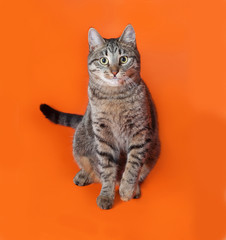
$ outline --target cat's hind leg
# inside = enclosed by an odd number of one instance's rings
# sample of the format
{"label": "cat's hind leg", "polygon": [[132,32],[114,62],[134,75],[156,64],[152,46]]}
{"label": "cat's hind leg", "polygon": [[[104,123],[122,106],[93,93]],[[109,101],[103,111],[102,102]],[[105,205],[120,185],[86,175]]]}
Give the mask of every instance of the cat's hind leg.
{"label": "cat's hind leg", "polygon": [[139,183],[138,183],[136,188],[135,193],[133,198],[136,199],[140,198],[141,196],[141,192]]}
{"label": "cat's hind leg", "polygon": [[89,174],[83,169],[81,169],[75,176],[73,180],[74,183],[78,186],[85,186],[90,184],[94,182],[93,181]]}
{"label": "cat's hind leg", "polygon": [[149,165],[145,163],[142,167],[141,170],[139,177],[139,181],[137,182],[142,183],[148,175],[150,173],[151,169]]}
{"label": "cat's hind leg", "polygon": [[141,189],[140,185],[145,179],[147,177],[151,170],[150,166],[148,164],[144,164],[141,169],[141,170],[138,180],[138,182],[134,195],[134,197],[132,198],[137,199],[141,197]]}
{"label": "cat's hind leg", "polygon": [[89,158],[84,156],[81,157],[77,156],[76,159],[79,164],[79,165],[81,168],[81,169],[75,176],[73,180],[74,183],[78,186],[85,186],[95,182],[97,182],[99,181],[97,176],[94,171],[91,163]]}
{"label": "cat's hind leg", "polygon": [[154,149],[152,149],[151,153],[150,151],[150,155],[146,160],[141,169],[141,170],[138,181],[140,183],[142,183],[146,178],[155,165],[158,159],[160,152],[160,144],[161,143],[157,142]]}
{"label": "cat's hind leg", "polygon": [[135,190],[133,198],[135,199],[139,199],[141,196],[141,189],[140,185],[144,180],[150,172],[151,170],[147,164],[144,164],[141,169],[141,170],[138,180],[137,186]]}
{"label": "cat's hind leg", "polygon": [[142,184],[142,183],[146,178],[154,166],[154,163],[157,162],[150,159],[148,163],[146,163],[142,166],[140,174],[138,180],[137,188],[136,188],[134,197],[132,198],[137,199],[141,197],[141,191],[140,184]]}

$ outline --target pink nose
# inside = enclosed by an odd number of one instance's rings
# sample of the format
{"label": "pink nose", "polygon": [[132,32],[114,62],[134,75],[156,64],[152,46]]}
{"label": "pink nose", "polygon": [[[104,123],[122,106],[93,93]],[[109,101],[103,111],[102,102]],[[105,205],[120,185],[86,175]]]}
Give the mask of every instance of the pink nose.
{"label": "pink nose", "polygon": [[112,73],[114,76],[115,77],[117,75],[118,71],[112,71]]}

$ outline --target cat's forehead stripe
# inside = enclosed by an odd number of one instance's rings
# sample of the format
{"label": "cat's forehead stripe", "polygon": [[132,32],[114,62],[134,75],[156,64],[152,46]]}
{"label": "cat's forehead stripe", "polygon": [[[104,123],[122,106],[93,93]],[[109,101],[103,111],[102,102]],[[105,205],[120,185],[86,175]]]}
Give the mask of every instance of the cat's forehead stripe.
{"label": "cat's forehead stripe", "polygon": [[107,45],[106,46],[108,51],[112,53],[116,53],[116,52],[118,49],[119,48],[118,43],[118,39],[106,39],[107,43]]}

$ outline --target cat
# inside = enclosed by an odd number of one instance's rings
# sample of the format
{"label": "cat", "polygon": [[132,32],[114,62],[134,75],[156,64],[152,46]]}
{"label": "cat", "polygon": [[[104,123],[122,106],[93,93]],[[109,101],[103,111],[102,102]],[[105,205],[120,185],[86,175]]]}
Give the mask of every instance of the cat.
{"label": "cat", "polygon": [[133,198],[139,198],[141,194],[140,185],[149,173],[155,164],[160,154],[160,144],[158,128],[157,112],[149,90],[141,78],[140,73],[140,55],[137,48],[134,28],[129,24],[119,38],[104,39],[94,28],[89,28],[88,39],[89,44],[88,67],[89,79],[88,92],[89,102],[84,116],[75,114],[62,113],[45,104],[40,104],[40,109],[47,119],[55,123],[71,127],[76,129],[73,140],[73,154],[81,170],[74,176],[74,183],[79,186],[84,186],[99,181],[102,185],[101,191],[96,201],[98,206],[102,209],[109,209],[113,206],[115,195],[115,186],[119,184],[119,192],[121,200],[127,201]]}

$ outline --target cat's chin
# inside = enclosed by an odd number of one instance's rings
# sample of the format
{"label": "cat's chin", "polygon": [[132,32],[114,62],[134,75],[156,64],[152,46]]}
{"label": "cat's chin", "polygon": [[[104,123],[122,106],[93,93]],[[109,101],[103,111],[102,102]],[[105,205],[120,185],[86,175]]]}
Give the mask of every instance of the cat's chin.
{"label": "cat's chin", "polygon": [[102,79],[107,85],[115,87],[124,85],[125,81],[124,80],[120,78],[120,79],[115,77],[111,79]]}

